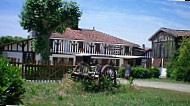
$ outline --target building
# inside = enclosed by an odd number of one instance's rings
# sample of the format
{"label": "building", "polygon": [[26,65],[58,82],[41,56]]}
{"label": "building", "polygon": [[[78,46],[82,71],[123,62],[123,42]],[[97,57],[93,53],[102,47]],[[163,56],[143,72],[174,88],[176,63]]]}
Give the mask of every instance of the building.
{"label": "building", "polygon": [[[152,35],[149,39],[152,43],[152,57],[153,57],[152,59],[153,67],[159,67],[164,70],[166,69],[162,67],[165,67],[165,64],[168,60],[169,59],[173,56],[174,52],[179,48],[179,43],[183,36],[184,37],[189,37],[190,35],[190,30],[177,30],[166,28],[160,28],[159,30]],[[160,74],[165,76],[166,73],[163,70]]]}
{"label": "building", "polygon": [[[108,63],[112,64],[116,66],[120,66],[128,64],[132,65],[130,66],[140,65],[142,56],[140,55],[143,54],[139,50],[139,45],[136,44],[131,42],[120,39],[104,33],[97,31],[93,28],[92,30],[90,29],[81,29],[79,28],[75,29],[67,28],[64,34],[54,33],[51,35],[50,40],[50,50],[51,54],[49,58],[52,62],[52,64],[55,62],[62,62],[66,64],[67,65],[76,65],[77,63],[82,61],[84,56],[88,56],[91,57],[90,64],[94,65],[98,63],[103,65]],[[33,49],[32,43],[34,38],[29,39],[17,42],[10,43],[5,45],[3,45],[3,50],[2,55],[6,57],[18,58],[23,61],[34,60],[41,60],[41,56],[35,53]],[[31,35],[33,37],[35,33],[32,32]]]}
{"label": "building", "polygon": [[142,66],[146,68],[151,68],[152,64],[152,49],[150,48],[144,48],[144,55],[143,53],[144,58],[142,60]]}

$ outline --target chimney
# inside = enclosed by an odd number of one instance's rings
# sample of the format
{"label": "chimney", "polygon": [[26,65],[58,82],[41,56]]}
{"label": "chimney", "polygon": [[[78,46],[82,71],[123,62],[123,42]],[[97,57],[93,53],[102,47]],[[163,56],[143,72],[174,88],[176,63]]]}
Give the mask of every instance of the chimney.
{"label": "chimney", "polygon": [[145,44],[143,44],[142,47],[145,53]]}
{"label": "chimney", "polygon": [[33,38],[36,37],[36,31],[32,31],[34,30],[30,31],[30,33],[29,38]]}
{"label": "chimney", "polygon": [[95,27],[93,27],[93,30],[95,30]]}

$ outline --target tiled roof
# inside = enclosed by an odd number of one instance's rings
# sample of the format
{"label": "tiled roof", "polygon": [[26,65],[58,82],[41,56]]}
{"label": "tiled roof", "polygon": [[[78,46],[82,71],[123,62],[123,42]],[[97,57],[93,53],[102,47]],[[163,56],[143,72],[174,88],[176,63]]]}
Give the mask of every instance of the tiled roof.
{"label": "tiled roof", "polygon": [[115,37],[109,35],[95,30],[83,29],[79,29],[75,30],[68,28],[67,28],[65,32],[63,33],[65,34],[53,33],[51,36],[51,38],[63,38],[68,39],[79,40],[83,40],[95,42],[103,42],[117,44],[123,44],[135,46],[140,46],[134,43],[132,43],[128,41],[126,41],[122,39]]}
{"label": "tiled roof", "polygon": [[158,33],[162,31],[170,34],[176,37],[184,36],[188,37],[186,36],[190,36],[190,30],[177,30],[166,28],[161,28],[149,38],[149,40],[153,40],[151,39],[154,38]]}

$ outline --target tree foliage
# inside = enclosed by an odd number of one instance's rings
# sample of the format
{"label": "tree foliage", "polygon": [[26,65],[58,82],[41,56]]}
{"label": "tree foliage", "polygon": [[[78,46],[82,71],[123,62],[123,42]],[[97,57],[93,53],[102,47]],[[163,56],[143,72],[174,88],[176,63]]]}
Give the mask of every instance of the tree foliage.
{"label": "tree foliage", "polygon": [[43,59],[48,59],[49,55],[49,38],[53,32],[63,33],[64,30],[68,27],[73,27],[79,21],[79,17],[80,17],[82,13],[79,8],[79,7],[76,2],[70,1],[70,2],[59,0],[26,0],[21,13],[19,16],[21,19],[20,23],[23,28],[29,31],[33,31],[32,30],[37,32],[37,39],[35,42],[35,49],[37,53],[40,53]]}
{"label": "tree foliage", "polygon": [[167,77],[173,78],[177,80],[190,81],[190,38],[183,38],[180,44],[180,48],[179,49],[174,55],[172,59],[168,65],[167,66]]}
{"label": "tree foliage", "polygon": [[8,36],[1,36],[0,39],[0,45],[4,45],[4,44],[18,41],[22,40],[26,39],[25,38],[14,36],[16,37]]}

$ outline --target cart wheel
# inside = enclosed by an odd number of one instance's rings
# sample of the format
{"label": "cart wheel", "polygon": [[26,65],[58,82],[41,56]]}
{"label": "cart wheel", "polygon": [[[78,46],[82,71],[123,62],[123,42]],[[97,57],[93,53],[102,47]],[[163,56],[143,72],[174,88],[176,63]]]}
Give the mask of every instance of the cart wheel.
{"label": "cart wheel", "polygon": [[101,69],[102,76],[107,76],[108,79],[113,80],[114,79],[114,75],[115,71],[113,67],[110,65],[106,65],[102,67],[104,68]]}
{"label": "cart wheel", "polygon": [[78,63],[74,70],[74,72],[85,73],[91,72],[91,67],[86,63],[80,62],[82,63]]}
{"label": "cart wheel", "polygon": [[71,74],[72,76],[72,78],[76,78],[76,77],[80,78],[84,77],[88,77],[88,72],[91,72],[91,69],[89,65],[85,63],[81,62],[82,63],[78,63],[78,64],[75,68],[73,73]]}
{"label": "cart wheel", "polygon": [[116,86],[116,73],[114,69],[111,65],[107,65],[103,66],[100,73],[99,72],[98,85],[99,87],[101,83],[101,79],[106,76],[107,76],[108,80],[113,81],[113,82]]}

